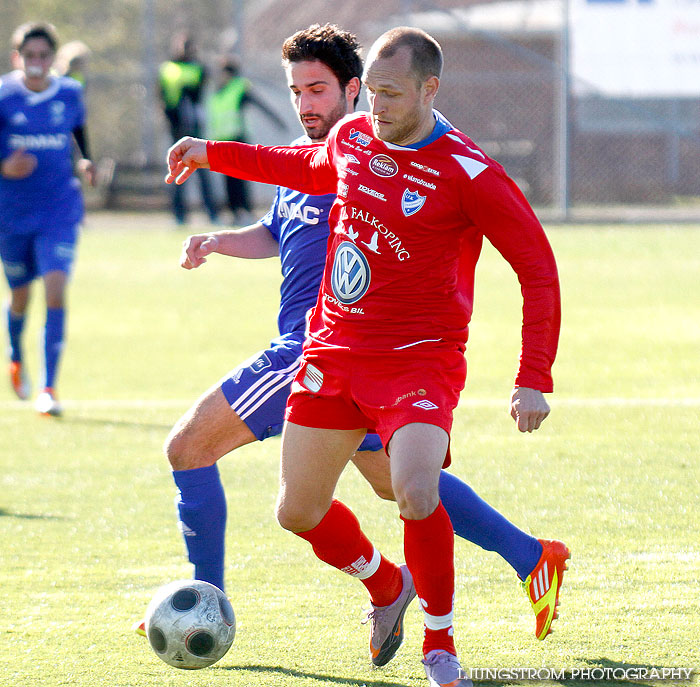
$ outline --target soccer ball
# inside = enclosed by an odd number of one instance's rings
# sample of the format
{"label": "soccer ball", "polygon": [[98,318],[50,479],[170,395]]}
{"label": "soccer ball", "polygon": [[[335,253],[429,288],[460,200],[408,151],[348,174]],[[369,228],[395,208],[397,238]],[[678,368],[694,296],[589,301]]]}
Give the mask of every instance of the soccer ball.
{"label": "soccer ball", "polygon": [[225,594],[215,586],[207,582],[196,580],[179,580],[161,587],[155,594],[146,611],[145,626],[148,641],[158,657],[171,666],[183,669],[198,669],[212,665],[226,654],[233,642],[235,634],[235,617],[233,609]]}

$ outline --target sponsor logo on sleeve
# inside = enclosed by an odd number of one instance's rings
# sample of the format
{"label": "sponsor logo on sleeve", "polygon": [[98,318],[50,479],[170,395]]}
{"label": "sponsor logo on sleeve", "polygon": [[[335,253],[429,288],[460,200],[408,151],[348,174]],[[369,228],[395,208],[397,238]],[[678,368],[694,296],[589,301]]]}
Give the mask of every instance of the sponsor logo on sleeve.
{"label": "sponsor logo on sleeve", "polygon": [[344,156],[346,160],[350,163],[355,164],[360,164],[360,160],[357,157],[350,153],[344,153]]}
{"label": "sponsor logo on sleeve", "polygon": [[404,215],[407,217],[414,215],[422,208],[426,200],[426,196],[422,196],[416,191],[410,191],[407,187],[404,191],[401,201],[401,207]]}
{"label": "sponsor logo on sleeve", "polygon": [[370,136],[352,128],[349,135],[349,139],[363,146],[367,146],[371,143],[372,139]]}
{"label": "sponsor logo on sleeve", "polygon": [[385,154],[379,154],[371,158],[369,165],[371,171],[376,175],[383,177],[392,177],[398,173],[398,165],[392,158]]}

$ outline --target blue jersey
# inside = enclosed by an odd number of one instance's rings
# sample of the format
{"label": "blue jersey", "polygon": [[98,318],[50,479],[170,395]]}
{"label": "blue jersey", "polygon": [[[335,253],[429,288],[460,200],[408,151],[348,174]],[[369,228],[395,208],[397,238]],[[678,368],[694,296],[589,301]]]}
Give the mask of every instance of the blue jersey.
{"label": "blue jersey", "polygon": [[77,225],[82,218],[83,206],[79,180],[74,176],[72,164],[72,131],[84,123],[85,113],[82,97],[82,86],[76,81],[66,77],[52,77],[49,86],[43,92],[33,92],[26,88],[21,72],[13,72],[0,79],[0,159],[6,159],[14,150],[22,149],[36,157],[38,163],[35,170],[26,179],[14,180],[0,177],[0,232],[24,233],[39,230],[51,230],[52,226]]}
{"label": "blue jersey", "polygon": [[[280,288],[281,294],[278,324],[280,335],[304,330],[306,312],[315,305],[324,269],[329,229],[328,219],[330,209],[336,198],[335,194],[313,196],[279,186],[270,210],[261,220],[278,242],[283,280]],[[302,137],[295,144],[310,142],[307,138]]]}

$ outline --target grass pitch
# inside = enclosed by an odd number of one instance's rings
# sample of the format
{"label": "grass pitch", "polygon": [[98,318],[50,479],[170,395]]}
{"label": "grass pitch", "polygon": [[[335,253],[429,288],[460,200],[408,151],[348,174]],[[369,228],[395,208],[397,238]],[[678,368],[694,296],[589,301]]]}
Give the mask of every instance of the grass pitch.
{"label": "grass pitch", "polygon": [[[175,524],[174,487],[160,447],[171,425],[201,392],[274,336],[280,268],[275,260],[243,261],[214,256],[203,268],[189,274],[177,266],[183,232],[169,229],[161,216],[92,215],[84,234],[70,295],[69,336],[59,387],[66,414],[61,420],[38,418],[29,405],[14,401],[4,383],[0,389],[0,523],[3,606],[0,616],[0,685],[95,687],[261,685],[289,687],[412,687],[426,684],[419,658],[422,619],[415,604],[407,613],[405,645],[387,668],[372,671],[366,656],[367,629],[359,623],[366,597],[360,584],[318,563],[306,543],[281,530],[274,521],[279,439],[246,447],[219,462],[228,495],[227,590],[237,615],[238,631],[232,650],[216,665],[203,671],[182,672],[165,665],[131,629],[159,585],[192,574]],[[560,670],[699,667],[700,469],[700,321],[698,227],[549,227],[562,278],[563,325],[550,418],[537,434],[520,436],[506,411],[519,344],[520,292],[509,266],[488,246],[478,269],[476,303],[468,356],[470,372],[453,433],[453,470],[518,525],[537,536],[562,538],[574,552],[553,637],[536,642],[532,614],[509,566],[496,555],[457,540],[457,647],[465,667]],[[340,483],[339,494],[357,513],[368,534],[387,555],[401,561],[401,530],[394,505],[379,501],[350,467]],[[34,373],[42,307],[37,297],[25,341],[30,369]],[[611,679],[596,684],[642,685],[650,681]],[[508,679],[489,679],[490,687],[511,684]]]}

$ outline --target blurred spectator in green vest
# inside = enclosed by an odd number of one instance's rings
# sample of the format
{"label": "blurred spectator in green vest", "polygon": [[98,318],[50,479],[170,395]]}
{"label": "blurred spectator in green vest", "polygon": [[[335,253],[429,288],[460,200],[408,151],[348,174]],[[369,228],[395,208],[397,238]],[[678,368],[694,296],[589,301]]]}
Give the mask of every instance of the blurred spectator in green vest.
{"label": "blurred spectator in green vest", "polygon": [[[204,67],[197,59],[195,42],[188,33],[179,33],[174,36],[171,46],[171,59],[161,64],[159,71],[159,90],[164,113],[168,121],[173,143],[185,136],[198,137],[202,135],[202,104],[207,75]],[[208,171],[197,175],[200,182],[203,203],[212,223],[218,223],[218,214]],[[184,187],[172,184],[172,198],[173,210],[176,222],[183,225],[186,221],[187,209],[184,196]]]}
{"label": "blurred spectator in green vest", "polygon": [[[238,141],[247,142],[247,135],[244,108],[250,105],[255,106],[281,129],[287,129],[285,122],[263,101],[255,93],[249,80],[240,75],[240,62],[235,56],[224,56],[220,61],[216,79],[216,89],[209,98],[207,106],[208,124],[208,137],[214,140]],[[248,185],[245,181],[226,175],[225,180],[228,205],[233,215],[235,224],[249,224],[252,209]]]}

